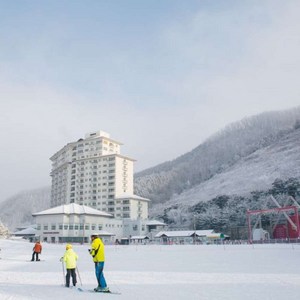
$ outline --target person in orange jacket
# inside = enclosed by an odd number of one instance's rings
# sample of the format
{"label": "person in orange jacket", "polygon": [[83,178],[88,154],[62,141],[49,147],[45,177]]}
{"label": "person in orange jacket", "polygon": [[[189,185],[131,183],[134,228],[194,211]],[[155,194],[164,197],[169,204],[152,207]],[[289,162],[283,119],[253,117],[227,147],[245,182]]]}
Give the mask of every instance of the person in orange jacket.
{"label": "person in orange jacket", "polygon": [[34,257],[36,257],[36,261],[40,261],[39,257],[39,253],[40,255],[42,251],[42,246],[40,242],[41,241],[37,241],[34,246],[33,248],[33,252],[31,261],[34,261]]}

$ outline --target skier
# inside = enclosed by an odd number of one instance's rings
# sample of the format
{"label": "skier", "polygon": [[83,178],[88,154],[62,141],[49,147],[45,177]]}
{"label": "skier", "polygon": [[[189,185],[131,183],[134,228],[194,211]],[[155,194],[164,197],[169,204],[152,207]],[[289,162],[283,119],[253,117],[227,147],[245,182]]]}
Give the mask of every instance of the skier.
{"label": "skier", "polygon": [[39,257],[39,253],[40,255],[42,251],[42,246],[40,242],[41,241],[37,241],[34,246],[33,248],[33,252],[31,261],[34,261],[34,255],[36,259],[36,261],[40,261]]}
{"label": "skier", "polygon": [[99,237],[98,234],[95,233],[91,235],[92,244],[91,245],[91,249],[88,249],[90,254],[93,258],[93,260],[95,264],[95,274],[97,279],[98,285],[94,290],[96,292],[105,292],[109,293],[110,291],[106,283],[103,272],[105,259],[105,252],[104,245],[102,241]]}
{"label": "skier", "polygon": [[67,273],[66,276],[66,287],[69,287],[70,285],[70,277],[72,277],[72,280],[73,286],[76,286],[77,281],[76,274],[76,263],[78,259],[78,256],[75,251],[73,251],[71,243],[66,245],[66,250],[63,257],[60,258],[61,262],[65,262],[66,266]]}

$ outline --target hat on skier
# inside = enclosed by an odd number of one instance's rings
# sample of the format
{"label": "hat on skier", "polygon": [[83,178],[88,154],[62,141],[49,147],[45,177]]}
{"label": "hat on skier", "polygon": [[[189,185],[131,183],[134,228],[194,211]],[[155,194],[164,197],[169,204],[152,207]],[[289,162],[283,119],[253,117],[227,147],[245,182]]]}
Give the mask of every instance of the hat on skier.
{"label": "hat on skier", "polygon": [[91,237],[98,237],[99,235],[99,233],[93,232],[91,235]]}
{"label": "hat on skier", "polygon": [[71,244],[67,244],[66,246],[66,250],[72,249],[72,245]]}

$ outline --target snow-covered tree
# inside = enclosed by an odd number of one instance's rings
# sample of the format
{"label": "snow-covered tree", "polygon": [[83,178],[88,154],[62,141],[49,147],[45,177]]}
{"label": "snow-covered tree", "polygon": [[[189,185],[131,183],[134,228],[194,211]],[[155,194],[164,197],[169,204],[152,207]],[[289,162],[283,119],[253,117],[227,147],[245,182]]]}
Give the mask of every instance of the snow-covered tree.
{"label": "snow-covered tree", "polygon": [[0,221],[0,236],[1,238],[5,238],[9,236],[10,233],[7,227]]}

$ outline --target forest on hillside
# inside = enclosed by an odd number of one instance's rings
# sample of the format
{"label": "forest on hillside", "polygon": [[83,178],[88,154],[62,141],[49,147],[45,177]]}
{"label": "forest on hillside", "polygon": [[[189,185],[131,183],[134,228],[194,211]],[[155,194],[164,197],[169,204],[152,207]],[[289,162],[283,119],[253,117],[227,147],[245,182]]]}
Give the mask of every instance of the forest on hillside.
{"label": "forest on hillside", "polygon": [[178,195],[209,179],[215,175],[221,173],[248,155],[281,139],[283,136],[299,127],[300,119],[300,107],[298,107],[287,111],[273,112],[267,112],[230,124],[223,129],[212,136],[192,151],[183,155],[176,159],[135,174],[134,183],[135,193],[141,196],[151,199],[153,205],[166,202],[174,195]]}
{"label": "forest on hillside", "polygon": [[[247,210],[253,210],[266,209],[276,207],[270,199],[271,194],[276,199],[281,206],[289,204],[287,201],[290,195],[300,204],[300,180],[295,178],[290,178],[287,180],[276,179],[272,184],[272,188],[266,191],[252,191],[249,196],[227,195],[221,195],[206,202],[200,202],[192,207],[182,206],[175,206],[164,209],[163,214],[156,216],[170,226],[169,229],[176,229],[181,228],[201,230],[208,229],[213,229],[217,232],[222,232],[229,235],[232,239],[246,238],[247,232]],[[262,227],[269,227],[276,213],[262,215]]]}

